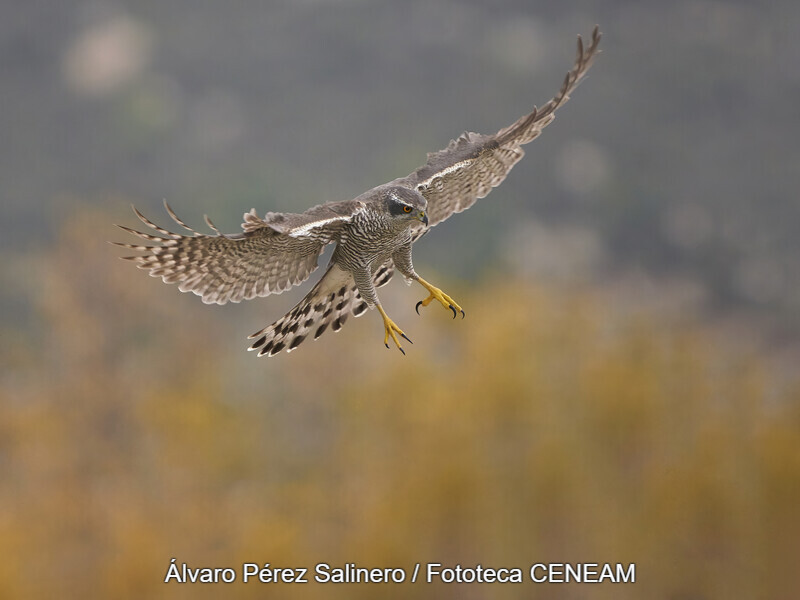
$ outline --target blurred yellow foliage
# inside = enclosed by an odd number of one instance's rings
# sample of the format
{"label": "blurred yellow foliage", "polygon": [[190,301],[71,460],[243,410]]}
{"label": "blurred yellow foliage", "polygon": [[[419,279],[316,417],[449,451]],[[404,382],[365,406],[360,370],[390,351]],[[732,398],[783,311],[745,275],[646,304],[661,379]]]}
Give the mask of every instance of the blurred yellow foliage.
{"label": "blurred yellow foliage", "polygon": [[[779,384],[763,364],[714,345],[703,329],[619,312],[589,292],[568,292],[490,280],[475,288],[444,285],[467,309],[467,320],[454,322],[432,308],[420,318],[413,314],[414,293],[395,284],[383,293],[389,312],[416,342],[405,357],[381,347],[381,326],[372,314],[293,353],[266,360],[245,353],[243,335],[264,325],[264,299],[231,311],[206,306],[121,264],[102,238],[113,236],[106,213],[87,211],[65,225],[58,244],[33,262],[33,299],[41,319],[0,386],[0,598],[143,598],[294,597],[567,598],[790,598],[800,587],[800,390]],[[528,568],[535,562],[636,562],[636,585],[341,585],[163,584],[172,557],[193,567],[240,567],[245,562],[312,568],[318,562],[412,569],[415,562]]]}

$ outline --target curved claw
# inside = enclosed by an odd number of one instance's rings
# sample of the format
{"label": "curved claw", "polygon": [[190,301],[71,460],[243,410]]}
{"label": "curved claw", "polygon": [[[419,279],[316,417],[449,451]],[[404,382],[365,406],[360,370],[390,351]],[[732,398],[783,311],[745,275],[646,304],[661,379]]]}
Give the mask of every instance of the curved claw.
{"label": "curved claw", "polygon": [[460,310],[462,317],[463,320],[465,317],[465,312],[462,308],[461,311]]}
{"label": "curved claw", "polygon": [[388,316],[378,303],[377,307],[384,321],[384,327],[385,331],[384,344],[387,349],[389,348],[389,339],[391,338],[403,355],[406,355],[405,351],[402,347],[397,336],[398,334],[410,343],[414,344],[405,334]]}
{"label": "curved claw", "polygon": [[[401,346],[398,346],[398,348],[404,356],[406,354],[404,350]],[[409,339],[403,334],[401,334],[406,340],[413,344],[410,339]],[[390,349],[390,347],[387,342],[386,344],[385,342],[385,347],[388,349]]]}
{"label": "curved claw", "polygon": [[439,302],[445,308],[449,308],[453,313],[453,320],[457,317],[458,312],[461,312],[463,320],[465,315],[464,310],[450,297],[439,289],[420,278],[419,277],[418,282],[429,291],[430,295],[426,298],[418,302],[415,306],[415,311],[419,316],[419,307],[421,306],[425,307],[435,300]]}

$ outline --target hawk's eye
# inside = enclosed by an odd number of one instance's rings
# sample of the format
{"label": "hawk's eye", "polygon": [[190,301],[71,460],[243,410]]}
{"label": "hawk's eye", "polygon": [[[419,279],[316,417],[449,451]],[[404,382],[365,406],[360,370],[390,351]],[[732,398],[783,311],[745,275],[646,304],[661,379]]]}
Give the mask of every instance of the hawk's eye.
{"label": "hawk's eye", "polygon": [[412,208],[411,207],[406,205],[406,206],[403,207],[403,211],[406,213],[410,213],[412,210]]}

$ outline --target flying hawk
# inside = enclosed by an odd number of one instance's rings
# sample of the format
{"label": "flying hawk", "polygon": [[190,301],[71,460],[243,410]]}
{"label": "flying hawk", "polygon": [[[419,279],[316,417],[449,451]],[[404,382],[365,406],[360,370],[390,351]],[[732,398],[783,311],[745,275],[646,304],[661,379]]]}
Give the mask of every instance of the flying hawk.
{"label": "flying hawk", "polygon": [[171,218],[191,235],[182,235],[157,226],[134,208],[137,217],[160,236],[119,227],[153,245],[113,243],[144,254],[123,257],[167,283],[177,283],[180,291],[196,293],[206,303],[222,304],[280,293],[305,281],[318,266],[318,258],[327,244],[337,244],[324,276],[292,310],[274,323],[248,336],[260,357],[294,350],[308,337],[318,338],[328,328],[339,331],[350,315],[359,316],[376,307],[384,322],[384,344],[389,349],[389,338],[405,354],[398,337],[411,341],[383,310],[375,290],[389,282],[396,268],[409,282],[416,281],[430,294],[416,305],[416,311],[436,300],[454,315],[465,313],[455,300],[417,274],[412,264],[412,245],[430,229],[456,213],[464,211],[499,185],[524,154],[522,146],[538,137],[587,72],[597,54],[601,34],[596,26],[588,48],[578,35],[577,56],[573,67],[567,74],[559,92],[552,100],[492,135],[465,132],[441,151],[429,153],[425,164],[407,176],[376,187],[351,200],[317,205],[301,214],[268,212],[262,219],[254,209],[244,214],[243,233],[223,234],[205,217],[214,234],[199,233],[184,223],[165,202],[165,207]]}

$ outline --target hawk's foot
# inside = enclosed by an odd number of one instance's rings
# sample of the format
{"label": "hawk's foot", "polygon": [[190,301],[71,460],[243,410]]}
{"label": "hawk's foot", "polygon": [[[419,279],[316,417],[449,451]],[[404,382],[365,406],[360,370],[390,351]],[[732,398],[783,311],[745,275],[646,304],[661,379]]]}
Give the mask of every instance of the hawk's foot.
{"label": "hawk's foot", "polygon": [[415,309],[418,315],[420,305],[424,307],[429,305],[433,300],[437,300],[441,303],[443,307],[452,310],[455,319],[459,311],[464,319],[465,314],[464,310],[449,296],[441,290],[430,284],[421,278],[418,279],[420,284],[428,290],[430,294],[426,299],[419,301],[416,305]]}
{"label": "hawk's foot", "polygon": [[384,321],[385,333],[384,343],[387,349],[389,348],[388,340],[391,337],[399,350],[405,355],[405,352],[402,347],[396,334],[398,334],[410,343],[414,343],[405,334],[388,316],[381,306],[378,304],[376,306]]}

